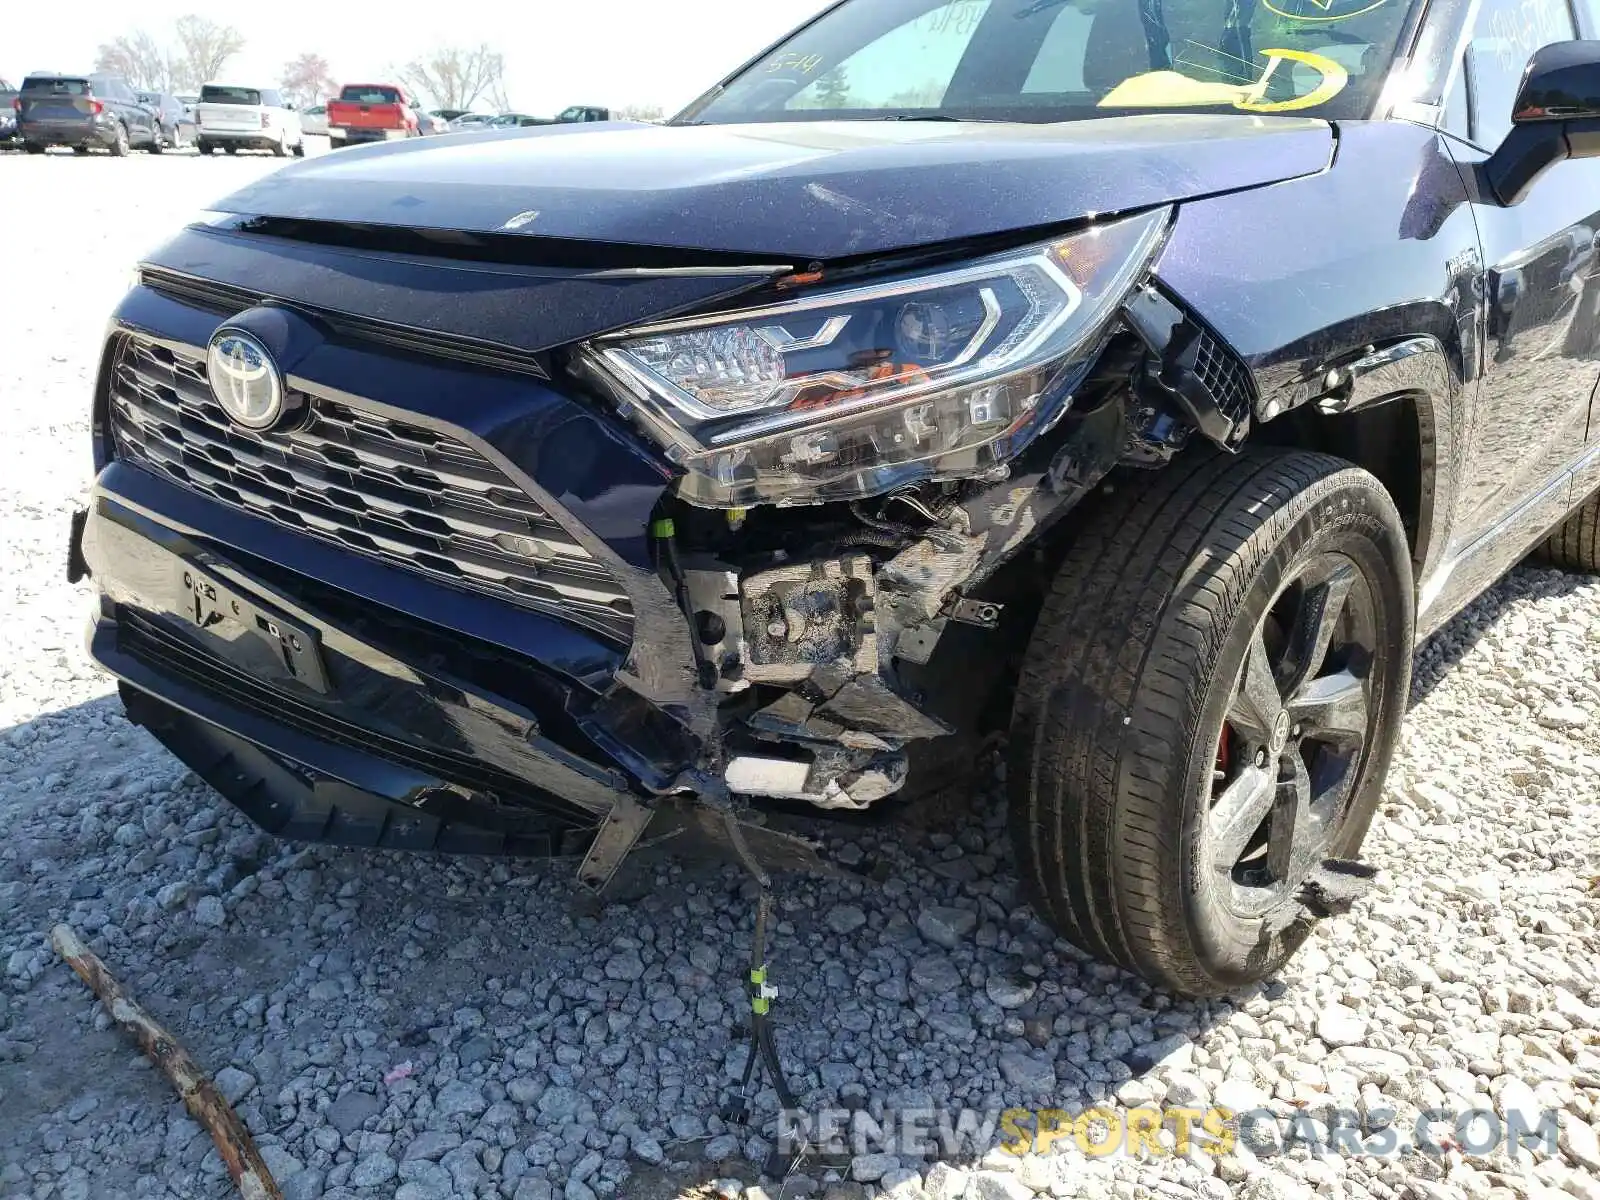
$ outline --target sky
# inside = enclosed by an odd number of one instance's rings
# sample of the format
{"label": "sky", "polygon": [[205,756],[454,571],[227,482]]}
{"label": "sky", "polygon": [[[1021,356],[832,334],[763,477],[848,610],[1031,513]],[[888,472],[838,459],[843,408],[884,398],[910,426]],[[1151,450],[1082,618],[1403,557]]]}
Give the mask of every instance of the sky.
{"label": "sky", "polygon": [[670,114],[742,61],[825,5],[823,0],[488,0],[465,4],[419,4],[412,0],[279,0],[218,6],[199,0],[78,0],[69,15],[49,4],[9,4],[0,27],[0,76],[17,85],[30,70],[88,70],[100,43],[139,27],[166,42],[174,19],[190,11],[241,30],[247,45],[226,73],[235,83],[276,86],[285,63],[306,50],[326,56],[338,81],[375,82],[387,79],[389,66],[402,64],[437,46],[490,44],[506,57],[508,101],[519,110],[548,116],[571,104],[661,104]]}

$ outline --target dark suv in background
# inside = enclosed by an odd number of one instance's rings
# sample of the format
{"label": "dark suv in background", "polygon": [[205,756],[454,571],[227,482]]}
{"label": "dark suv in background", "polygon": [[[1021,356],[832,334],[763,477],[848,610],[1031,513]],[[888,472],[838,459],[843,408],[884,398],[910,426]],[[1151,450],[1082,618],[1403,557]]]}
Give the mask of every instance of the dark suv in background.
{"label": "dark suv in background", "polygon": [[156,143],[150,149],[153,154],[167,148],[178,149],[196,144],[198,135],[195,118],[182,101],[176,96],[154,92],[139,92],[137,99],[150,110],[155,120],[156,132]]}
{"label": "dark suv in background", "polygon": [[17,97],[18,133],[28,153],[43,153],[49,146],[69,146],[80,155],[101,147],[116,156],[125,156],[131,148],[142,147],[159,152],[160,144],[154,113],[140,101],[132,88],[119,77],[100,74],[78,76],[39,74],[27,76]]}
{"label": "dark suv in background", "polygon": [[1531,550],[1572,570],[1600,570],[1600,277],[1600,45],[1593,0],[1167,0],[843,0],[661,126],[620,122],[478,133],[352,150],[278,172],[221,202],[151,255],[114,316],[94,398],[98,481],[71,540],[71,572],[97,581],[90,650],[119,679],[130,714],[262,825],[287,837],[394,848],[583,855],[579,878],[602,886],[638,838],[686,821],[762,866],[805,854],[752,817],[763,804],[839,813],[919,801],[924,781],[950,784],[984,729],[1007,731],[1012,841],[1034,906],[1069,940],[1180,992],[1213,993],[1267,977],[1362,881],[1359,851],[1398,741],[1415,645]]}

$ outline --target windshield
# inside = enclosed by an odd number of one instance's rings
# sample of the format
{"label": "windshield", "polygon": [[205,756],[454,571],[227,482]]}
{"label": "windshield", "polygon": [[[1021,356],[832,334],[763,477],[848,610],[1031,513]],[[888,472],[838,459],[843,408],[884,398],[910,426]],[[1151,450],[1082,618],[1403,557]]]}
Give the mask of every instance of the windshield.
{"label": "windshield", "polygon": [[1344,118],[1366,116],[1377,97],[1407,13],[1408,0],[845,0],[678,117],[678,121],[709,122],[884,118],[1055,121],[1146,111],[1308,112]]}
{"label": "windshield", "polygon": [[51,77],[31,77],[24,80],[21,91],[25,93],[37,93],[42,92],[57,95],[86,96],[90,94],[88,81],[83,79]]}
{"label": "windshield", "polygon": [[208,86],[203,87],[200,97],[201,102],[209,103],[254,106],[262,104],[259,89],[225,86]]}

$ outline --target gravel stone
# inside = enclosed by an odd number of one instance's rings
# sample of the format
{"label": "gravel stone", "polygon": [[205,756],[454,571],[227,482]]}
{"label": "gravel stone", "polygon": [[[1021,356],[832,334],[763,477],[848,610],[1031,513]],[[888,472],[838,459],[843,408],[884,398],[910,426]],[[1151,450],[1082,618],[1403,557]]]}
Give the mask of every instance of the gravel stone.
{"label": "gravel stone", "polygon": [[922,911],[916,919],[916,928],[929,941],[948,950],[953,950],[971,935],[977,924],[977,915],[970,910],[941,906],[935,906]]}
{"label": "gravel stone", "polygon": [[1341,1003],[1334,1003],[1326,1007],[1318,1017],[1315,1029],[1317,1035],[1330,1049],[1341,1047],[1361,1045],[1366,1039],[1368,1028],[1367,1020]]}
{"label": "gravel stone", "polygon": [[1037,989],[1037,983],[1027,979],[993,975],[985,982],[985,991],[989,999],[1001,1009],[1012,1009],[1020,1007],[1029,1001]]}
{"label": "gravel stone", "polygon": [[645,968],[642,958],[636,951],[626,950],[613,955],[607,959],[604,969],[606,977],[610,979],[630,982],[638,980],[643,976]]}
{"label": "gravel stone", "polygon": [[460,1146],[462,1141],[461,1135],[452,1131],[438,1130],[427,1130],[411,1140],[406,1146],[401,1160],[437,1160],[445,1153]]}
{"label": "gravel stone", "polygon": [[1558,1141],[1559,1148],[1577,1165],[1595,1172],[1600,1172],[1600,1138],[1593,1126],[1578,1118],[1572,1117],[1562,1126]]}
{"label": "gravel stone", "polygon": [[224,1099],[231,1105],[237,1106],[256,1086],[256,1078],[246,1072],[230,1066],[223,1069],[215,1074],[213,1082]]}
{"label": "gravel stone", "polygon": [[918,958],[912,965],[910,971],[911,986],[921,992],[937,995],[954,991],[961,985],[962,977],[954,965],[943,953]]}
{"label": "gravel stone", "polygon": [[199,925],[215,928],[220,927],[226,923],[227,915],[221,900],[214,896],[202,896],[195,906],[194,919]]}
{"label": "gravel stone", "polygon": [[875,1182],[881,1179],[886,1172],[897,1169],[900,1164],[897,1155],[886,1153],[872,1153],[854,1156],[850,1165],[850,1177],[859,1182]]}
{"label": "gravel stone", "polygon": [[828,911],[825,919],[828,926],[834,933],[843,936],[851,934],[866,924],[867,918],[862,909],[854,905],[836,905]]}
{"label": "gravel stone", "polygon": [[1056,1074],[1054,1065],[1048,1056],[1038,1052],[1013,1051],[1002,1052],[999,1058],[999,1070],[1005,1081],[1013,1087],[1033,1092],[1040,1092],[1053,1088],[1056,1082]]}
{"label": "gravel stone", "polygon": [[435,1101],[435,1111],[446,1117],[461,1114],[474,1116],[482,1113],[488,1106],[482,1087],[465,1081],[458,1081],[447,1084],[440,1091]]}
{"label": "gravel stone", "polygon": [[352,1171],[349,1180],[353,1186],[366,1188],[375,1187],[395,1177],[398,1169],[394,1160],[386,1154],[376,1154],[361,1160]]}
{"label": "gravel stone", "polygon": [[328,1123],[341,1133],[347,1135],[361,1128],[367,1120],[378,1115],[383,1110],[383,1103],[375,1096],[364,1092],[352,1091],[339,1098],[331,1105],[326,1114]]}

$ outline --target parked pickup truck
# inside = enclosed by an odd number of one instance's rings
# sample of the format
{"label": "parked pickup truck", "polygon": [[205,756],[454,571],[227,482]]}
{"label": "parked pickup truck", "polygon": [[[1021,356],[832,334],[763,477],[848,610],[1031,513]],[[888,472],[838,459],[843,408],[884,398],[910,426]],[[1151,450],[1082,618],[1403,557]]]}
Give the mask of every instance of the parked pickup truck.
{"label": "parked pickup truck", "polygon": [[414,137],[420,134],[419,116],[416,104],[401,87],[391,84],[353,84],[344,86],[338,98],[328,103],[326,116],[331,148],[338,149],[348,144]]}

